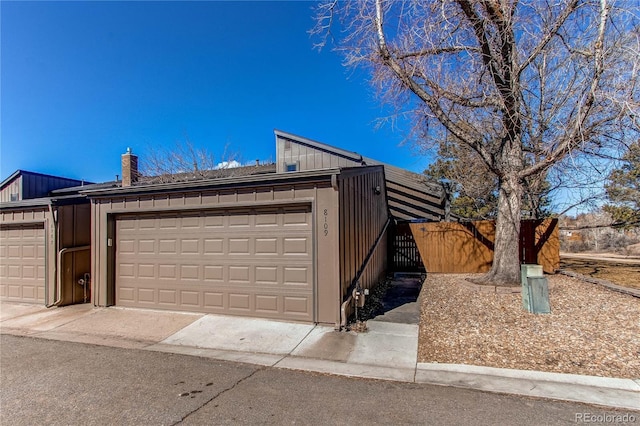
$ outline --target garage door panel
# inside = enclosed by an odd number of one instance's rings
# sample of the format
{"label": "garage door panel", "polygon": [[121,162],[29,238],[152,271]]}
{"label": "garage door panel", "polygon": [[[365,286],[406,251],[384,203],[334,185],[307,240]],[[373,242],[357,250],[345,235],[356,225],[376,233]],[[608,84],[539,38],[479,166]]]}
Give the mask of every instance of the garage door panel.
{"label": "garage door panel", "polygon": [[[158,228],[162,230],[173,230],[178,229],[178,217],[162,217],[158,219],[159,225],[158,223]],[[152,225],[152,220],[145,221],[145,222],[143,227],[149,229],[155,229]]]}
{"label": "garage door panel", "polygon": [[161,264],[156,266],[137,264],[137,273],[131,273],[131,265],[125,263],[124,273],[121,278],[156,278],[155,272],[157,269],[157,280],[173,281],[176,286],[183,280],[197,279],[199,281],[227,281],[231,280],[253,282],[260,282],[279,285],[295,282],[309,286],[310,275],[312,271],[309,264],[303,260],[294,261],[288,261],[286,265],[274,265],[269,263],[261,264],[248,259],[244,262],[236,261],[232,264],[211,264],[205,263],[200,265],[196,264],[189,265]]}
{"label": "garage door panel", "polygon": [[219,265],[204,265],[204,281],[208,282],[217,283],[224,283],[224,267]]}
{"label": "garage door panel", "polygon": [[11,260],[15,260],[18,259],[18,261],[21,257],[21,247],[18,245],[11,245],[7,246],[7,258]]}
{"label": "garage door panel", "polygon": [[200,272],[201,269],[199,265],[189,265],[181,264],[179,270],[179,278],[181,281],[188,280],[194,280],[201,281],[202,279]]}
{"label": "garage door panel", "polygon": [[44,224],[32,224],[28,225],[4,227],[0,229],[0,297],[5,300],[33,303],[44,303],[45,267],[45,239]]}
{"label": "garage door panel", "polygon": [[279,312],[278,306],[278,302],[279,298],[275,295],[256,295],[255,302],[256,300],[256,312],[277,313]]}
{"label": "garage door panel", "polygon": [[126,278],[137,278],[136,275],[135,271],[136,269],[136,265],[131,263],[119,263],[118,266],[119,267],[118,278],[120,278],[120,282],[124,282]]}
{"label": "garage door panel", "polygon": [[[286,236],[273,236],[273,233],[267,237],[255,236],[240,236],[236,233],[231,233],[226,235],[221,233],[209,234],[215,236],[203,238],[201,231],[196,237],[174,238],[167,238],[166,233],[155,237],[154,241],[147,238],[136,242],[127,238],[120,238],[117,243],[119,254],[127,254],[127,258],[142,258],[147,254],[166,256],[195,254],[204,258],[208,255],[224,254],[225,256],[242,255],[250,255],[271,256],[292,255],[299,256],[300,254],[311,257],[312,243],[310,232],[304,233],[295,233],[287,232]],[[154,250],[157,245],[158,251]]]}
{"label": "garage door panel", "polygon": [[136,253],[135,246],[135,241],[130,239],[123,239],[119,241],[118,242],[118,249],[120,253],[124,255],[127,254],[132,254]]}
{"label": "garage door panel", "polygon": [[161,304],[169,305],[173,306],[177,305],[177,290],[159,290],[158,293],[158,303]]}
{"label": "garage door panel", "polygon": [[202,241],[198,238],[185,238],[180,240],[180,254],[183,255],[190,255],[188,254],[200,255],[202,251],[201,244]]}
{"label": "garage door panel", "polygon": [[284,296],[284,309],[285,313],[289,313],[291,315],[303,315],[310,309],[309,302],[309,298],[304,297],[288,296]]}
{"label": "garage door panel", "polygon": [[289,228],[293,228],[297,226],[300,227],[304,227],[311,226],[311,216],[310,212],[306,211],[293,211],[282,217],[283,225]]}
{"label": "garage door panel", "polygon": [[[125,306],[143,306],[156,303],[156,308],[221,313],[228,313],[284,319],[313,320],[312,228],[310,206],[289,208],[266,208],[182,214],[146,215],[118,218],[116,226],[116,303]],[[152,283],[154,290],[152,299],[151,293],[139,294],[144,283],[146,292]],[[124,289],[124,297],[119,296]]]}
{"label": "garage door panel", "polygon": [[225,307],[224,302],[225,296],[223,292],[203,291],[204,299],[204,308],[208,310],[224,311]]}
{"label": "garage door panel", "polygon": [[156,265],[152,264],[138,264],[137,278],[146,279],[155,279],[157,278],[156,269]]}
{"label": "garage door panel", "polygon": [[279,270],[282,269],[282,266],[254,266],[255,282],[260,285],[268,285],[277,286],[279,282],[281,282],[282,273],[279,274]]}
{"label": "garage door panel", "polygon": [[244,311],[249,314],[250,308],[250,302],[251,298],[250,294],[237,292],[233,291],[230,291],[228,296],[229,304],[229,309],[233,311]]}
{"label": "garage door panel", "polygon": [[158,280],[175,280],[177,276],[177,268],[175,264],[158,264]]}
{"label": "garage door panel", "polygon": [[138,241],[138,253],[143,254],[156,254],[156,240],[154,239],[142,239]]}
{"label": "garage door panel", "polygon": [[43,304],[45,300],[45,289],[44,285],[39,285],[41,286],[37,286],[37,300],[42,302]]}
{"label": "garage door panel", "polygon": [[308,255],[310,248],[310,238],[304,237],[283,237],[283,254],[293,256],[304,255]]}
{"label": "garage door panel", "polygon": [[180,302],[181,306],[185,307],[189,307],[196,308],[201,306],[200,301],[200,292],[194,291],[189,291],[185,290],[180,292],[180,296],[181,300]]}
{"label": "garage door panel", "polygon": [[270,211],[265,211],[263,212],[258,212],[258,215],[256,216],[255,225],[257,229],[265,228],[265,227],[269,229],[275,227],[279,225],[278,220],[280,216],[276,212]]}
{"label": "garage door panel", "polygon": [[166,255],[176,255],[178,252],[178,240],[174,238],[170,238],[163,237],[158,240],[159,254]]}
{"label": "garage door panel", "polygon": [[231,255],[248,255],[252,254],[250,248],[250,238],[228,238],[228,253]]}
{"label": "garage door panel", "polygon": [[118,288],[118,299],[121,303],[128,302],[135,302],[136,298],[135,297],[135,293],[136,289],[132,287],[129,287],[122,285]]}
{"label": "garage door panel", "polygon": [[228,267],[228,282],[235,284],[250,284],[250,272],[251,268],[250,265],[234,265]]}
{"label": "garage door panel", "polygon": [[310,269],[306,267],[293,267],[289,266],[284,268],[284,285],[289,286],[299,286],[306,287],[308,280],[309,282]]}
{"label": "garage door panel", "polygon": [[25,265],[22,270],[22,278],[31,280],[36,279],[37,279],[37,275],[36,271],[37,267],[34,265]]}
{"label": "garage door panel", "polygon": [[227,217],[228,226],[231,228],[247,228],[251,225],[250,214],[246,213],[238,213],[236,214],[232,214]]}
{"label": "garage door panel", "polygon": [[140,301],[140,303],[157,304],[156,295],[157,290],[153,288],[139,288],[137,293],[139,303]]}
{"label": "garage door panel", "polygon": [[9,298],[15,298],[13,299],[22,298],[22,289],[23,287],[19,285],[13,285],[9,284],[8,286],[7,284],[7,293]]}
{"label": "garage door panel", "polygon": [[203,254],[208,255],[224,254],[224,238],[205,238],[204,241]]}
{"label": "garage door panel", "polygon": [[207,215],[204,219],[204,228],[206,229],[213,228],[215,229],[224,228],[225,225],[224,220],[224,214],[220,213],[212,213],[214,214]]}
{"label": "garage door panel", "polygon": [[192,216],[184,215],[181,219],[180,226],[182,230],[193,229],[199,231],[201,227],[201,220],[200,216]]}

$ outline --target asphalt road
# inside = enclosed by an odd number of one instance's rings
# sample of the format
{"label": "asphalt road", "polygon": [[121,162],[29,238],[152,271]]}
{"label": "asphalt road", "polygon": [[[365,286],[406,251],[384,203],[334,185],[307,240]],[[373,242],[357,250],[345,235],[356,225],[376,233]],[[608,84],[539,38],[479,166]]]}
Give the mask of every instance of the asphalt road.
{"label": "asphalt road", "polygon": [[626,413],[579,404],[523,398],[448,387],[349,378],[262,367],[189,356],[3,335],[0,339],[0,421],[2,425],[159,425],[280,424],[357,425],[361,424],[506,425],[539,425],[576,424],[576,416],[609,424],[613,416],[635,415],[635,424],[640,424],[640,413]]}

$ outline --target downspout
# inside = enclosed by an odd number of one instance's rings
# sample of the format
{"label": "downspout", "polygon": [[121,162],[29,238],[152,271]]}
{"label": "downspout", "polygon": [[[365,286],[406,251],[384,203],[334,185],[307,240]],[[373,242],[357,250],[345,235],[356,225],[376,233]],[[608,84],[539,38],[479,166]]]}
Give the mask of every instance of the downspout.
{"label": "downspout", "polygon": [[346,300],[342,303],[341,307],[340,316],[341,314],[341,319],[340,326],[335,330],[339,331],[345,328],[347,324],[347,315],[346,311],[347,307],[351,304],[352,300],[352,295],[350,294]]}
{"label": "downspout", "polygon": [[61,249],[58,253],[57,262],[57,298],[55,302],[50,306],[57,306],[61,303],[62,299],[62,259],[65,253],[69,253],[86,250],[90,250],[91,246],[86,244],[85,246],[81,246],[65,248]]}
{"label": "downspout", "polygon": [[[347,292],[349,295],[347,299],[341,304],[341,317],[340,330],[347,326],[347,319],[346,310],[349,305],[355,298],[356,292],[359,292],[359,281],[367,266],[372,256],[376,250],[391,221],[391,217],[389,217],[385,225],[376,240],[372,248],[365,259],[361,268],[352,282]],[[360,297],[364,297],[362,294]]]}
{"label": "downspout", "polygon": [[[54,253],[58,254],[58,246],[59,242],[58,235],[58,226],[57,209],[55,210],[53,209],[53,205],[50,199],[48,206],[49,211],[53,221],[54,231],[53,235],[54,241]],[[45,284],[45,305],[48,309],[53,306],[56,306],[56,302],[52,304],[47,304],[49,299],[49,284],[47,281]],[[56,294],[57,294],[58,284],[57,278],[58,274],[58,263],[57,260],[54,264],[54,285]],[[46,272],[46,277],[49,277],[48,269]],[[44,258],[48,260],[48,255]]]}
{"label": "downspout", "polygon": [[[332,189],[336,192],[339,200],[340,200],[340,197],[338,181],[338,175],[334,173],[331,176],[331,185]],[[340,318],[344,317],[344,303],[341,307]],[[337,331],[341,331],[342,326],[336,323],[335,328]],[[340,246],[340,238],[341,232],[339,229],[338,234],[338,246]],[[340,279],[338,279],[338,286],[341,287]],[[339,294],[338,301],[339,303],[342,296]],[[339,277],[340,273],[339,271],[338,275]],[[340,294],[340,290],[338,293]],[[340,262],[337,263],[340,264]]]}

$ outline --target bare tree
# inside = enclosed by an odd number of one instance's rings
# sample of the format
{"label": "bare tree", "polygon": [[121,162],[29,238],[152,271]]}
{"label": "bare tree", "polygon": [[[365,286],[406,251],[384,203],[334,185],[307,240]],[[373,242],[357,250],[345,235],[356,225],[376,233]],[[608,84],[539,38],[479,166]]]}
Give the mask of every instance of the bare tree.
{"label": "bare tree", "polygon": [[358,2],[324,2],[319,7],[315,31],[325,36],[321,44],[336,33],[331,30],[341,23],[344,36],[338,39],[338,47],[345,55],[347,65],[369,67],[374,83],[384,100],[414,112],[416,128],[432,141],[439,141],[450,135],[473,151],[497,178],[499,195],[493,268],[482,280],[500,284],[519,282],[518,239],[525,180],[538,179],[556,168],[572,165],[579,170],[602,165],[607,156],[616,155],[618,144],[638,137],[633,123],[639,113],[638,70],[640,64],[638,4],[630,1],[610,2],[606,0],[483,0],[433,0],[397,1],[375,0]]}
{"label": "bare tree", "polygon": [[[191,180],[199,180],[213,177],[251,174],[251,170],[239,167],[241,165],[238,160],[240,158],[238,154],[229,154],[229,146],[226,146],[220,160],[216,160],[215,156],[206,148],[196,146],[187,138],[183,141],[178,142],[170,149],[159,149],[155,147],[148,148],[141,160],[141,173],[147,183],[164,183]],[[215,173],[219,171],[234,168],[238,168],[237,173]]]}

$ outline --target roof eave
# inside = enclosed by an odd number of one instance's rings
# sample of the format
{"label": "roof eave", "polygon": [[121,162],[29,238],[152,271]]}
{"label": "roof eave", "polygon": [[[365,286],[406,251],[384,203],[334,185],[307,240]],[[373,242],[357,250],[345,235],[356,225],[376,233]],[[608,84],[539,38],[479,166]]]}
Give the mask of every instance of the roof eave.
{"label": "roof eave", "polygon": [[360,154],[353,151],[349,151],[333,146],[320,142],[297,135],[275,129],[274,132],[276,136],[284,139],[288,139],[294,142],[304,144],[320,150],[330,152],[352,160],[353,161],[361,161],[365,158]]}
{"label": "roof eave", "polygon": [[19,169],[17,170],[5,179],[0,184],[0,189],[4,189],[7,185],[17,177],[25,171]]}
{"label": "roof eave", "polygon": [[29,199],[17,201],[0,203],[0,210],[18,210],[30,208],[46,207],[50,205],[57,206],[80,204],[88,202],[88,198],[84,195],[78,194],[73,195],[56,197],[45,197]]}
{"label": "roof eave", "polygon": [[285,185],[293,183],[301,182],[324,181],[331,178],[331,176],[340,174],[341,168],[294,172],[279,173],[212,179],[197,181],[166,183],[103,189],[96,190],[80,191],[81,193],[91,198],[118,195],[126,195],[143,193],[174,192],[205,189],[211,189],[231,187],[242,187],[276,185]]}

